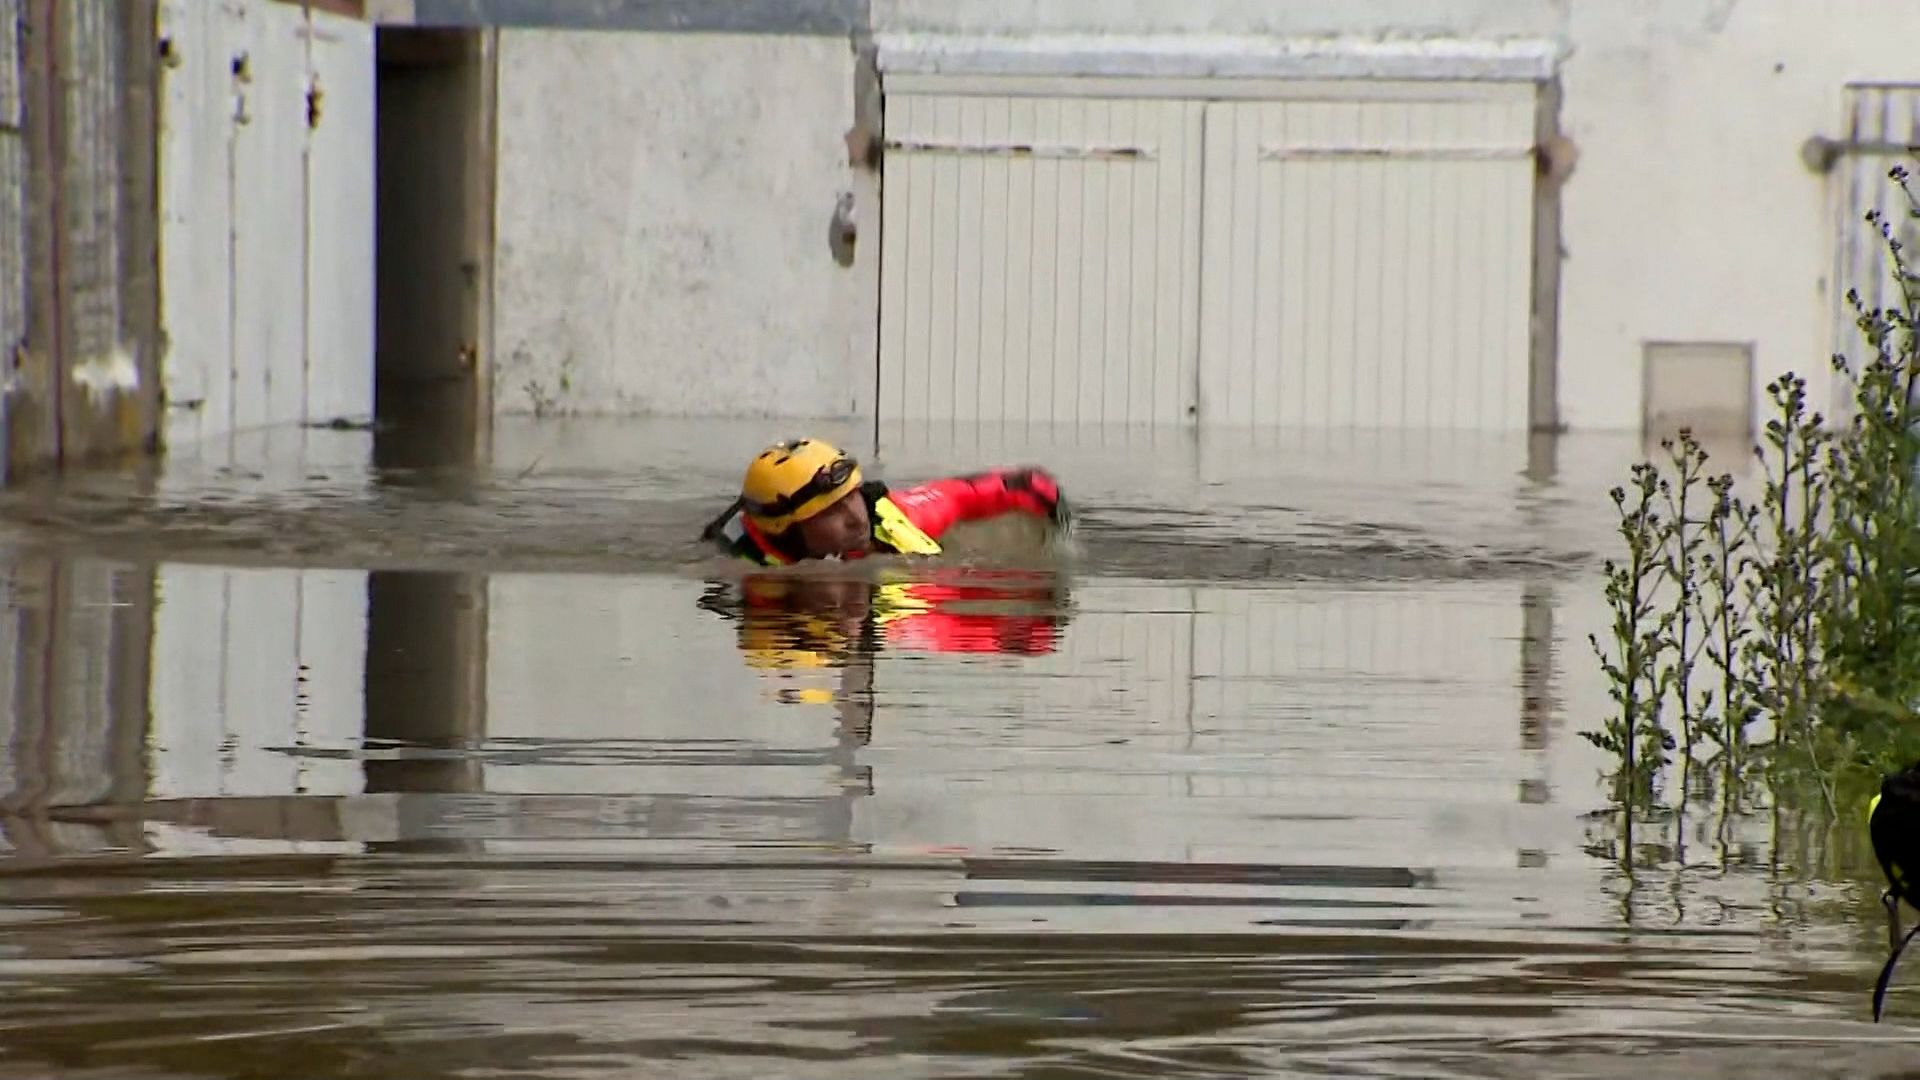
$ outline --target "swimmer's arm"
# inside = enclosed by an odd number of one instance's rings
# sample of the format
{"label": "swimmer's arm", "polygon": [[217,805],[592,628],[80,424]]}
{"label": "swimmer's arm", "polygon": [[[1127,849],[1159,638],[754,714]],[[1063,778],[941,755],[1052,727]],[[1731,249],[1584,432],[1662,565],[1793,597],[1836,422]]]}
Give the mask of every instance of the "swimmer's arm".
{"label": "swimmer's arm", "polygon": [[936,539],[954,524],[1015,512],[1050,518],[1057,524],[1063,524],[1067,511],[1056,480],[1042,468],[995,469],[970,475],[933,480],[891,495],[892,500],[917,527]]}

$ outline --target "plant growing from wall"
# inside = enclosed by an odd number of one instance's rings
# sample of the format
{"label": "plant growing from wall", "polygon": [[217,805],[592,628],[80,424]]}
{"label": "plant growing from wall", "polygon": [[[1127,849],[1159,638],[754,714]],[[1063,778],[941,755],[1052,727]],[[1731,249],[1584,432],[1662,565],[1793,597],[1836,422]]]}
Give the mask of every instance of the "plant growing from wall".
{"label": "plant growing from wall", "polygon": [[[1689,796],[1695,769],[1705,766],[1729,813],[1759,781],[1780,800],[1812,796],[1828,813],[1870,791],[1880,775],[1920,756],[1920,483],[1920,410],[1915,407],[1915,380],[1920,374],[1920,284],[1890,223],[1877,212],[1866,218],[1885,244],[1898,297],[1891,307],[1870,309],[1849,292],[1866,350],[1861,364],[1835,355],[1834,374],[1851,390],[1847,421],[1836,424],[1808,406],[1805,379],[1789,371],[1767,386],[1773,410],[1754,453],[1761,482],[1757,500],[1743,497],[1733,474],[1709,470],[1709,456],[1689,431],[1661,443],[1665,460],[1634,465],[1629,484],[1613,489],[1623,553],[1607,562],[1605,591],[1611,614],[1608,640],[1590,639],[1610,687],[1613,710],[1586,739],[1615,756],[1614,797],[1630,814],[1659,805],[1664,776],[1677,765],[1679,807]],[[1889,174],[1905,200],[1901,215],[1920,221],[1920,203],[1903,168]]]}

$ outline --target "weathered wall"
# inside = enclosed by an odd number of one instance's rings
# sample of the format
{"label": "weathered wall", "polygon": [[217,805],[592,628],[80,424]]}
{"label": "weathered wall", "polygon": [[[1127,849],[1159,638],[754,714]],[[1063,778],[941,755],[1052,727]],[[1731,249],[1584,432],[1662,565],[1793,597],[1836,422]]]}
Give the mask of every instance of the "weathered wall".
{"label": "weathered wall", "polygon": [[151,36],[154,0],[13,0],[0,10],[0,253],[0,383],[4,384],[5,472],[11,477],[60,462],[84,462],[147,448],[157,420],[157,276],[154,265],[153,144],[155,65]]}
{"label": "weathered wall", "polygon": [[160,256],[166,409],[163,441],[171,454],[212,452],[224,436],[257,427],[371,415],[373,390],[374,86],[372,27],[364,22],[274,0],[162,0],[158,30],[164,70],[160,136]]}
{"label": "weathered wall", "polygon": [[1843,84],[1849,81],[1920,80],[1920,6],[1849,0],[1825,7],[1786,0],[1686,1],[1649,6],[1645,16],[1630,21],[1576,4],[1568,32],[1577,49],[1566,64],[1563,129],[1580,151],[1578,166],[1565,188],[1560,355],[1561,414],[1572,427],[1632,427],[1639,422],[1640,352],[1642,341],[1705,339],[1753,342],[1756,409],[1764,408],[1764,383],[1788,367],[1807,375],[1815,402],[1827,404],[1831,323],[1838,299],[1829,281],[1835,244],[1845,230],[1864,228],[1841,211],[1836,179],[1811,174],[1801,162],[1800,147],[1810,136],[1841,136]]}
{"label": "weathered wall", "polygon": [[[878,210],[872,173],[851,164],[845,134],[854,121],[855,51],[846,37],[740,34],[667,34],[508,29],[500,35],[494,391],[498,411],[833,416],[865,411],[872,395]],[[858,230],[851,267],[836,262],[830,239],[837,206],[851,196]]]}

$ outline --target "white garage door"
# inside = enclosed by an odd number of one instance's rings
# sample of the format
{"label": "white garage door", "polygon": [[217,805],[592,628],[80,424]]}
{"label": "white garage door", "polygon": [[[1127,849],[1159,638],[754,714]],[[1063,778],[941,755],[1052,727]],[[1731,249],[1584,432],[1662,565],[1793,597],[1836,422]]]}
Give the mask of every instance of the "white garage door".
{"label": "white garage door", "polygon": [[1197,297],[1188,286],[1199,274],[1200,105],[1194,102],[908,94],[889,99],[886,112],[880,410],[885,419],[1092,423],[1181,421],[1193,401]]}
{"label": "white garage door", "polygon": [[1523,430],[1529,423],[1534,94],[1532,84],[1436,85],[1399,98],[1375,90],[1344,100],[1319,88],[1294,100],[1203,101],[1195,97],[1068,97],[1055,79],[1041,93],[985,95],[977,78],[964,91],[894,94],[887,99],[879,399],[881,419]]}
{"label": "white garage door", "polygon": [[1215,103],[1207,111],[1201,413],[1208,424],[1514,430],[1527,427],[1530,347],[1533,106],[1530,87],[1501,87],[1505,100]]}

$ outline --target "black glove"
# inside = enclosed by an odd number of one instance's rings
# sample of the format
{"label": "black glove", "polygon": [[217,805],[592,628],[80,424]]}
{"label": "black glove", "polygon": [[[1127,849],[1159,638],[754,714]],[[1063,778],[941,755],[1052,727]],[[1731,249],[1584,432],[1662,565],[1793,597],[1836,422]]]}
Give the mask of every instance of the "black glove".
{"label": "black glove", "polygon": [[1008,490],[1029,492],[1046,506],[1049,519],[1057,529],[1064,532],[1070,529],[1072,522],[1072,512],[1054,477],[1045,470],[1037,467],[1025,467],[1009,471],[1002,480]]}

